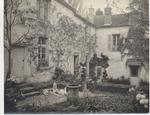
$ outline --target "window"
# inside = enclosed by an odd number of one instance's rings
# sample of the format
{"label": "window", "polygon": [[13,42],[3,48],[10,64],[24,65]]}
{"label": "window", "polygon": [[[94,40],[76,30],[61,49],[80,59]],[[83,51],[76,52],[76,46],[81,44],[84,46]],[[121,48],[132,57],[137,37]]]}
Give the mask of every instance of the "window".
{"label": "window", "polygon": [[101,66],[97,66],[96,69],[96,76],[99,77],[102,75],[102,70]]}
{"label": "window", "polygon": [[38,43],[38,61],[39,67],[43,67],[48,66],[48,61],[46,59],[46,38],[44,38],[40,37]]}
{"label": "window", "polygon": [[47,20],[48,16],[48,0],[37,0],[37,5],[38,13],[38,17],[41,19]]}
{"label": "window", "polygon": [[41,0],[37,0],[37,12],[38,10],[37,14],[38,12],[38,16],[40,19],[41,7]]}
{"label": "window", "polygon": [[120,34],[114,34],[112,35],[113,37],[112,50],[113,51],[118,51],[119,42],[120,36]]}
{"label": "window", "polygon": [[42,45],[46,45],[46,38],[40,37],[38,43],[38,44]]}
{"label": "window", "polygon": [[48,1],[46,0],[44,2],[44,20],[47,20],[48,18]]}

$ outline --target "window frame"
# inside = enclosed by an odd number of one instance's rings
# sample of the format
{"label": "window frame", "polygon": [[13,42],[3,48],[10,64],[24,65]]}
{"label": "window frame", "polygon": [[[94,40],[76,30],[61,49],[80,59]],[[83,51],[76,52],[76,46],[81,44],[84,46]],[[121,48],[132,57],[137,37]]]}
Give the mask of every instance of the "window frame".
{"label": "window frame", "polygon": [[112,51],[118,51],[119,41],[121,35],[119,34],[112,34]]}
{"label": "window frame", "polygon": [[[46,43],[47,38],[41,37],[39,37],[38,42],[38,63],[39,67],[46,67],[50,64],[48,64],[48,60],[46,59],[47,55],[47,53],[46,49],[47,51],[46,46],[47,46]],[[43,41],[44,39],[44,43]]]}

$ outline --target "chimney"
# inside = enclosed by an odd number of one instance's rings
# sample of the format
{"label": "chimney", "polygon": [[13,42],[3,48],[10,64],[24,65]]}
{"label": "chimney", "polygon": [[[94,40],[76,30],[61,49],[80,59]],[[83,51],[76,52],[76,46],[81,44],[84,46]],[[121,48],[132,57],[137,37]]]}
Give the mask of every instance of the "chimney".
{"label": "chimney", "polygon": [[89,16],[94,16],[94,8],[91,6],[89,9]]}
{"label": "chimney", "polygon": [[104,10],[105,15],[105,19],[104,24],[106,26],[110,26],[112,24],[111,15],[111,10],[112,10],[108,5]]}

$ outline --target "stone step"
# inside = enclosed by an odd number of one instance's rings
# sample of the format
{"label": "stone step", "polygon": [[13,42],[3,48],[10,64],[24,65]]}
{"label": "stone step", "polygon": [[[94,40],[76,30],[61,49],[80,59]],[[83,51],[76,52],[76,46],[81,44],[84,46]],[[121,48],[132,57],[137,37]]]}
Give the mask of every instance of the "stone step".
{"label": "stone step", "polygon": [[36,91],[34,87],[24,87],[19,90],[23,93],[27,93],[31,92]]}
{"label": "stone step", "polygon": [[41,93],[38,91],[33,91],[35,92],[23,93],[22,96],[24,97],[28,97],[38,95]]}
{"label": "stone step", "polygon": [[32,84],[24,83],[19,83],[21,84],[17,84],[18,89],[19,88],[28,87],[32,87]]}

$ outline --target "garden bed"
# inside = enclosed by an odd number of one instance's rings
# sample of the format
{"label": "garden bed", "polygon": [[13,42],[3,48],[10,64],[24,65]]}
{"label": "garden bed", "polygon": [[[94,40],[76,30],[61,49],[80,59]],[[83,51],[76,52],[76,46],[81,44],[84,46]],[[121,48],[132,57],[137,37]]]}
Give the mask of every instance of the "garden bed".
{"label": "garden bed", "polygon": [[76,105],[72,105],[68,102],[64,102],[52,105],[39,108],[28,107],[27,106],[25,111],[29,113],[62,113],[130,113],[134,112],[132,103],[130,101],[130,97],[126,95],[116,94],[107,93],[106,95],[102,97],[100,96],[96,97],[92,97],[81,99],[78,101],[81,102]]}
{"label": "garden bed", "polygon": [[127,94],[128,92],[128,90],[130,86],[128,85],[117,84],[107,83],[103,83],[99,84],[95,83],[94,84],[90,83],[88,85],[88,89],[93,92],[94,91],[108,92],[115,93]]}

